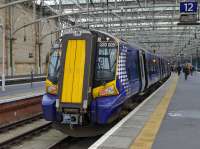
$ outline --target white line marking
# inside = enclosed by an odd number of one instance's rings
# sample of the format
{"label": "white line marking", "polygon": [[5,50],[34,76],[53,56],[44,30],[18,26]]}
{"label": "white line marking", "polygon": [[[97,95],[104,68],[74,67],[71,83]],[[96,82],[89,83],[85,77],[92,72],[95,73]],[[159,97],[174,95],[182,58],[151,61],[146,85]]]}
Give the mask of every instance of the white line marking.
{"label": "white line marking", "polygon": [[105,134],[92,145],[87,149],[96,149],[110,136],[120,127],[131,117],[143,106],[146,102],[150,99],[163,87],[170,81],[168,80],[172,80],[171,79],[170,77],[166,82],[155,91],[148,97],[138,106],[125,117],[113,127]]}

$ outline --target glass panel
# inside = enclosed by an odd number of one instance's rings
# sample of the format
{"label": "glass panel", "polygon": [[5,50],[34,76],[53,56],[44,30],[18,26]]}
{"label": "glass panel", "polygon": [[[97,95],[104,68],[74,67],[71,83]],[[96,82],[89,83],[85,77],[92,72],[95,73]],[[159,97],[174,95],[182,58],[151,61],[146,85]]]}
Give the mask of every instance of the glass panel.
{"label": "glass panel", "polygon": [[56,49],[52,49],[50,55],[49,63],[48,74],[48,79],[54,83],[57,83],[58,81],[60,66],[61,50],[60,48]]}
{"label": "glass panel", "polygon": [[95,76],[95,80],[98,81],[108,82],[109,81],[114,80],[115,76],[116,64],[116,56],[117,48],[115,47],[115,43],[101,42],[96,46],[98,47],[96,63]]}

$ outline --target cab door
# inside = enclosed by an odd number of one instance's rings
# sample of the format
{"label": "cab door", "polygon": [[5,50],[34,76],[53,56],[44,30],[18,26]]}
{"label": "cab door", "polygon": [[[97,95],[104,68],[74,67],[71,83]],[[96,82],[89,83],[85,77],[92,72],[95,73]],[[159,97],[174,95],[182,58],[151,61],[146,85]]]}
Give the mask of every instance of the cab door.
{"label": "cab door", "polygon": [[145,88],[146,84],[146,83],[145,79],[146,81],[145,77],[144,62],[143,50],[142,52],[140,49],[139,54],[139,58],[140,72],[141,86],[140,92],[143,92]]}
{"label": "cab door", "polygon": [[83,113],[86,111],[91,100],[91,92],[93,72],[94,54],[94,43],[95,37],[88,33],[84,33],[79,36],[75,36],[74,34],[68,34],[63,37],[62,44],[62,50],[61,65],[61,71],[59,79],[59,87],[58,94],[59,104],[58,106],[60,110],[64,110],[66,114],[67,113]]}
{"label": "cab door", "polygon": [[81,104],[83,99],[82,97],[83,91],[84,72],[85,62],[86,41],[87,40],[69,40],[68,43],[64,68],[63,87],[62,86],[61,102],[64,103],[68,103]]}

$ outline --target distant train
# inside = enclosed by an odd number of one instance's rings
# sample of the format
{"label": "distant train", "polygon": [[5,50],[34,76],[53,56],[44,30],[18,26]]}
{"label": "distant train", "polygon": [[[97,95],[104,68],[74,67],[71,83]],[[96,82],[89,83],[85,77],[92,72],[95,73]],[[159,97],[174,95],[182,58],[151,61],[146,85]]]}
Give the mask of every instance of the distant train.
{"label": "distant train", "polygon": [[43,113],[45,119],[54,123],[55,127],[71,136],[87,136],[100,134],[109,128],[109,124],[113,123],[118,117],[124,105],[124,103],[134,95],[140,94],[145,92],[154,84],[168,77],[170,74],[169,62],[165,59],[119,39],[107,33],[94,30],[86,31],[70,33],[63,35],[59,40],[59,44],[51,50],[48,71],[48,76],[46,82],[46,93],[43,97],[42,103]]}

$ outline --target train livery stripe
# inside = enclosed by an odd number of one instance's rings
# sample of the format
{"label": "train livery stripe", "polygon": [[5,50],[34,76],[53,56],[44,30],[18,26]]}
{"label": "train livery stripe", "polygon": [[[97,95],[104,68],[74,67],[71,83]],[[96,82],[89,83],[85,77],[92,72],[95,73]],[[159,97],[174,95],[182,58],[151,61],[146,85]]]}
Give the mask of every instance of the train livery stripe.
{"label": "train livery stripe", "polygon": [[85,57],[86,45],[86,41],[84,40],[77,40],[76,55],[75,65],[74,78],[73,86],[72,99],[72,103],[81,103],[82,101],[83,84],[84,76]]}
{"label": "train livery stripe", "polygon": [[68,44],[66,52],[66,59],[64,69],[63,85],[62,90],[61,102],[64,103],[81,103],[82,101],[82,91],[83,87],[84,71],[85,59],[86,41],[84,40],[68,40]]}
{"label": "train livery stripe", "polygon": [[67,103],[71,102],[72,83],[73,83],[74,66],[74,62],[76,49],[76,40],[70,40],[69,39],[68,44],[66,52],[66,59],[64,69],[63,83],[62,90],[61,102],[66,102],[64,103],[69,102]]}

